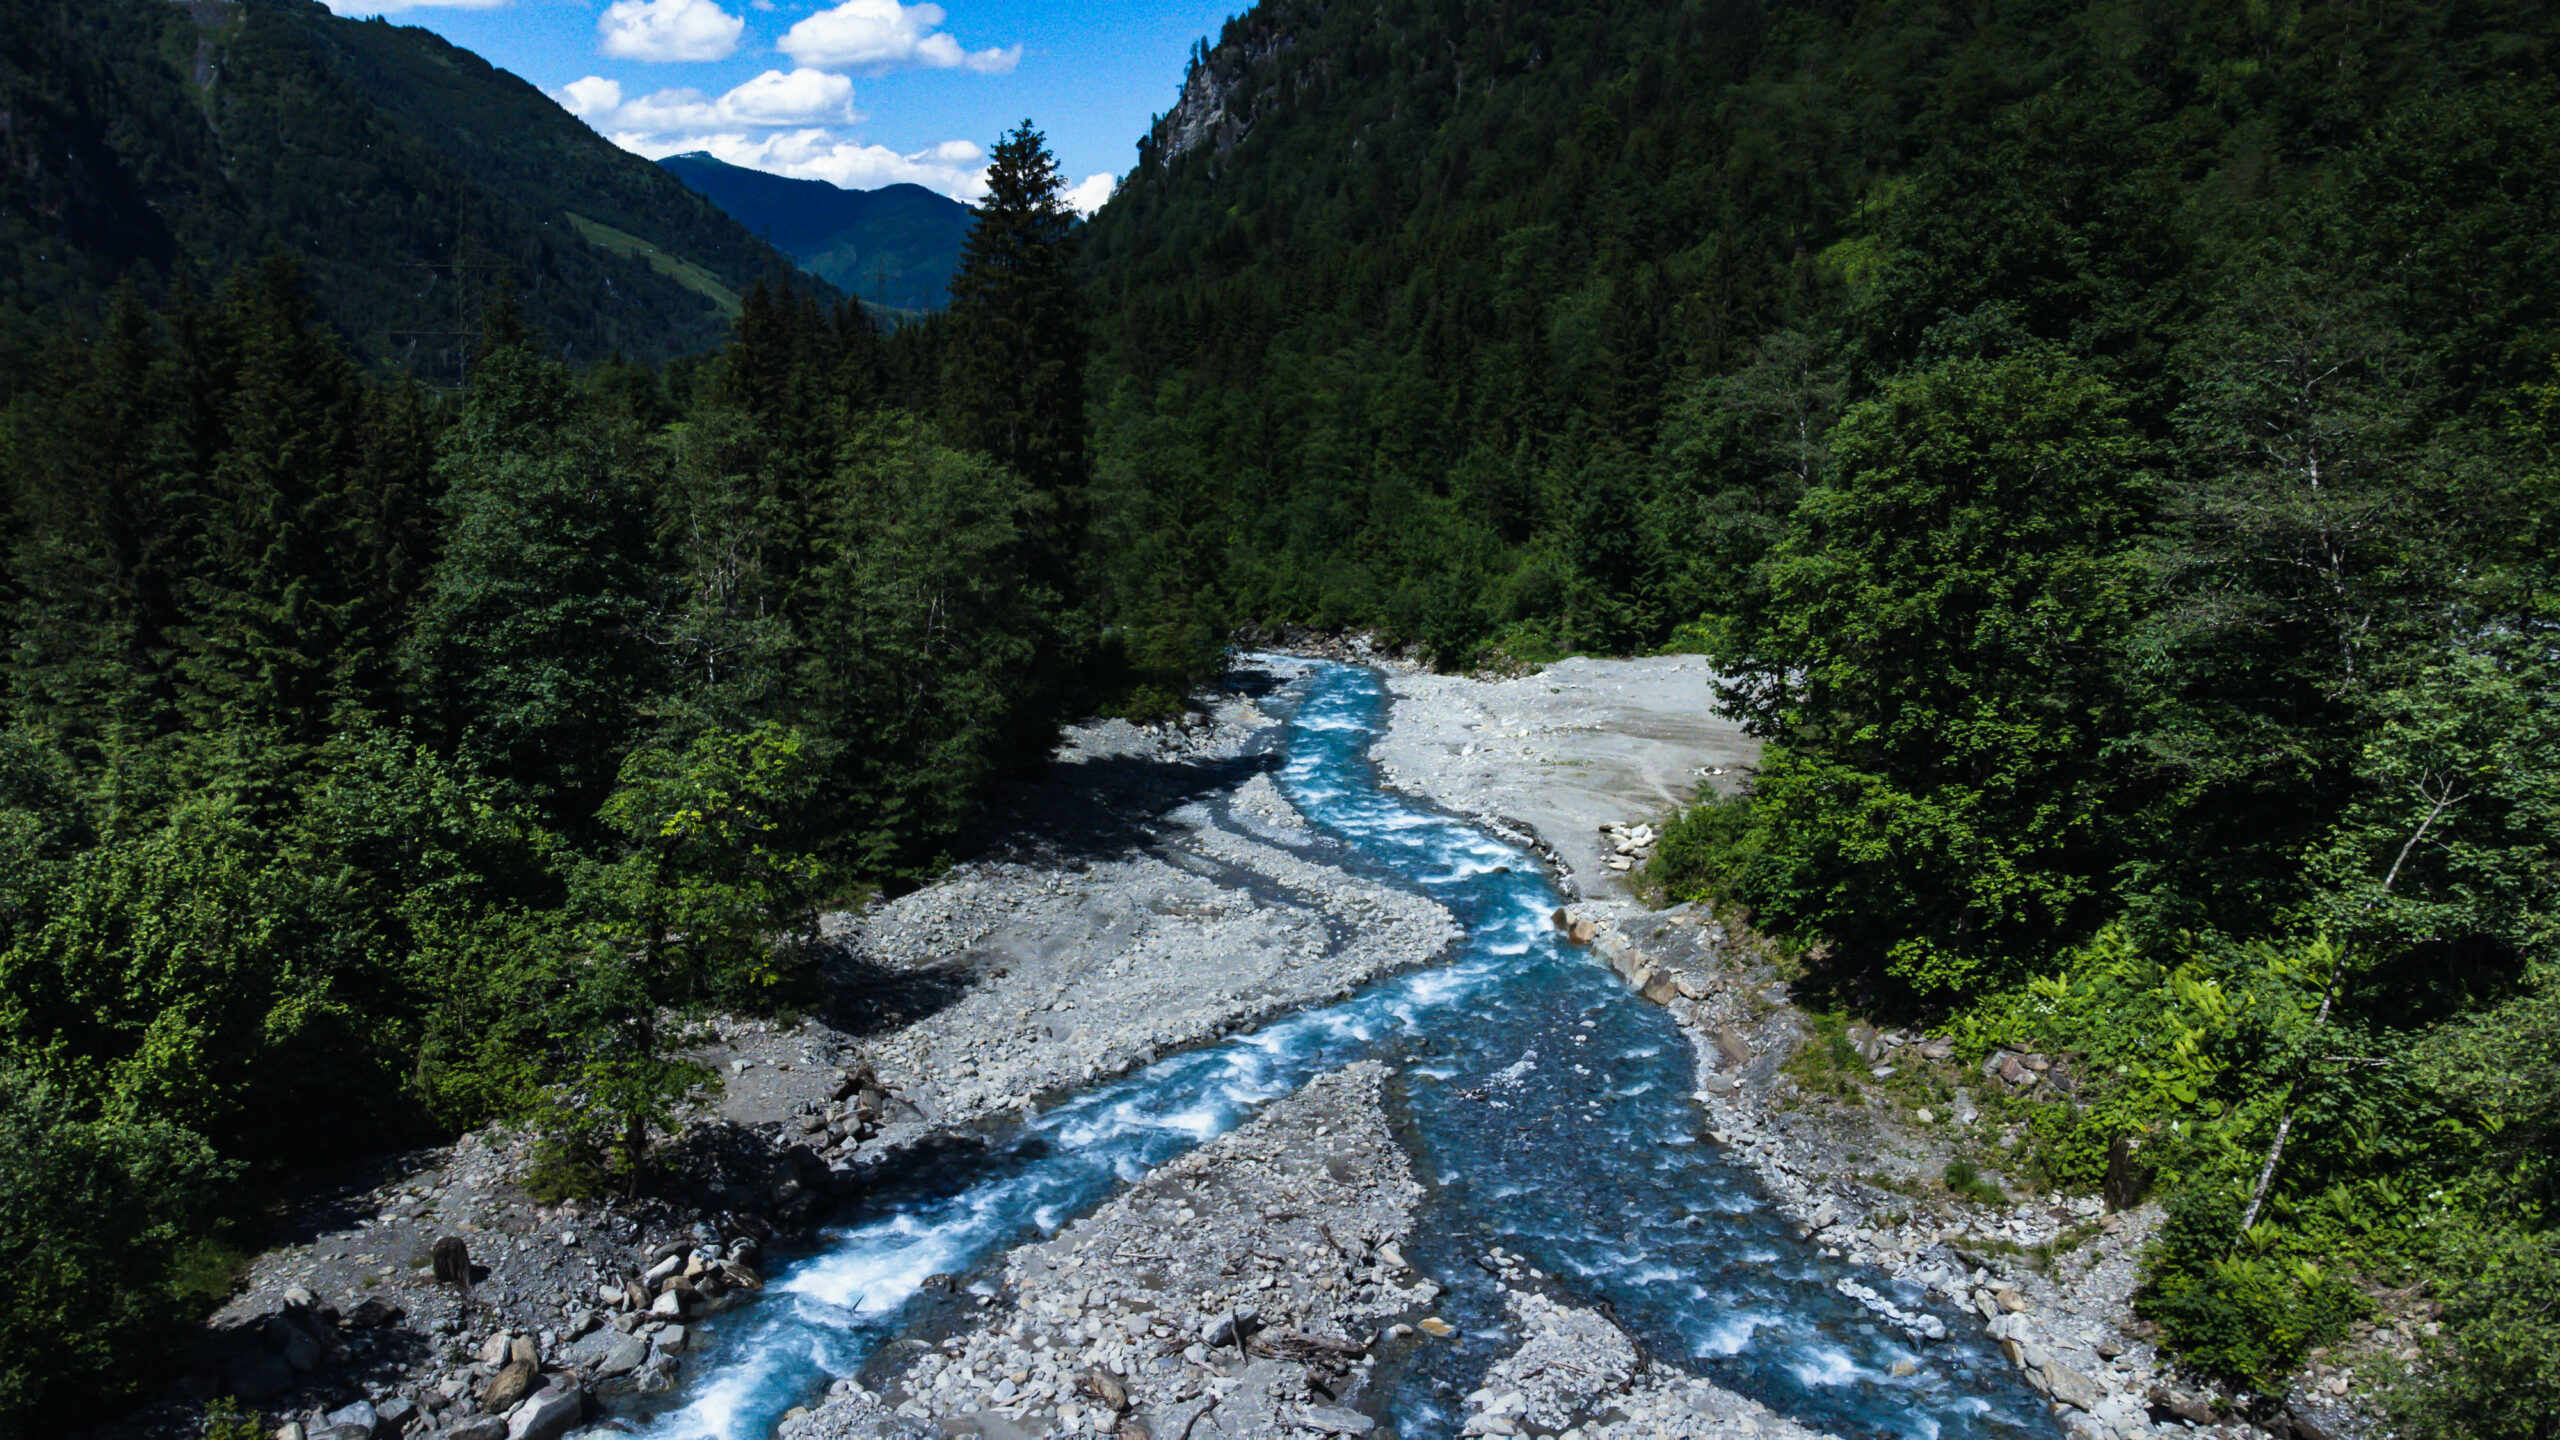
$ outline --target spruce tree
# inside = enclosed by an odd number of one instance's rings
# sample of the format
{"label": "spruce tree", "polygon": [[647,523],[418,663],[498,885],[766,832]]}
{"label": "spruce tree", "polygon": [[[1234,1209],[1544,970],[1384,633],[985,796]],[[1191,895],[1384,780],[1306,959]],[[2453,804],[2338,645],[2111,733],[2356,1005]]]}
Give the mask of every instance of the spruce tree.
{"label": "spruce tree", "polygon": [[1044,562],[1063,569],[1063,543],[1086,467],[1083,373],[1087,341],[1073,274],[1075,216],[1064,199],[1062,175],[1028,119],[996,145],[988,173],[989,193],[980,204],[951,288],[954,338],[945,367],[945,394],[958,439],[1012,467],[1053,505],[1041,537]]}

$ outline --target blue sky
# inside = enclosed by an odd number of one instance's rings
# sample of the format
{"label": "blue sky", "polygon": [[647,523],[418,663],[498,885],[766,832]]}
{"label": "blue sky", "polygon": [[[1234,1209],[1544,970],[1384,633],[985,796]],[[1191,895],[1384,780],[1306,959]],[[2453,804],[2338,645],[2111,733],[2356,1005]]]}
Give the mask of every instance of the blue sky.
{"label": "blue sky", "polygon": [[323,0],[337,13],[423,26],[536,84],[618,144],[651,157],[702,149],[740,165],[862,188],[909,180],[966,200],[981,192],[985,153],[1004,130],[1028,117],[1044,132],[1083,209],[1095,207],[1134,160],[1134,144],[1153,116],[1174,104],[1192,41],[1210,37],[1246,0],[948,0],[946,4],[875,0]]}

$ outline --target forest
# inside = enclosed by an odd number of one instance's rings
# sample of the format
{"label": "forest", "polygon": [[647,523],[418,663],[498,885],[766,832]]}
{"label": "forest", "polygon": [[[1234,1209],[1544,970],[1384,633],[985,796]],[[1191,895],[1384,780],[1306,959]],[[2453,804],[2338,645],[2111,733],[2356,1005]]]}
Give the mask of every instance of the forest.
{"label": "forest", "polygon": [[1513,671],[1572,653],[1703,653],[1765,749],[1751,778],[1672,817],[1646,883],[1742,921],[1823,1018],[1929,1027],[1971,1062],[2010,1046],[2062,1056],[2077,1093],[2006,1099],[2029,1141],[1979,1162],[2036,1191],[2143,1186],[2171,1215],[2138,1303],[2167,1350],[2260,1395],[2369,1318],[2423,1319],[2380,1392],[2400,1435],[2542,1440],[2560,1433],[2560,982],[2553,932],[2560,742],[2550,631],[2560,466],[2560,106],[2546,5],[2325,0],[1809,3],[1268,0],[1207,45],[1111,203],[1079,225],[1028,124],[1000,145],[946,315],[891,331],[805,282],[749,286],[720,346],[561,356],[560,291],[486,304],[460,393],[425,389],[373,349],[312,237],[191,267],[90,253],[63,279],[0,393],[7,564],[0,711],[0,1415],[49,1417],[135,1395],[225,1286],[261,1206],[322,1174],[321,1132],[419,1142],[499,1118],[538,1127],[563,1190],[638,1184],[651,1134],[709,1078],[683,1061],[682,1016],[802,1004],[815,914],[947,866],[995,787],[1078,714],[1172,714],[1249,626],[1366,630],[1443,668]]}
{"label": "forest", "polygon": [[571,367],[543,353],[505,300],[491,306],[462,398],[363,368],[318,314],[303,267],[279,254],[155,310],[126,291],[55,339],[0,427],[8,516],[0,804],[0,1212],[0,1431],[111,1416],[113,1401],[165,1389],[190,1324],[224,1296],[261,1206],[369,1154],[508,1119],[547,1137],[542,1183],[567,1194],[638,1185],[653,1133],[711,1083],[667,1018],[808,1005],[816,913],[936,873],[1001,775],[1041,761],[1059,715],[1094,705],[1112,653],[1063,602],[1069,543],[1057,478],[1079,452],[1075,373],[1024,368],[1072,297],[1056,171],[1028,129],[1001,146],[959,279],[960,302],[928,352],[786,278],[750,289],[727,345],[698,365]]}
{"label": "forest", "polygon": [[2560,424],[2560,105],[2549,7],[2528,3],[1390,4],[1364,9],[1270,0],[1196,52],[1181,100],[1082,239],[1094,321],[1091,607],[1147,666],[1196,672],[1234,624],[1367,628],[1450,667],[1523,668],[1572,652],[1699,652],[1766,750],[1741,793],[1704,796],[1669,828],[1652,883],[1746,919],[1832,1019],[1936,1027],[1971,1062],[2007,1046],[2065,1055],[2080,1093],[2013,1107],[2033,1143],[1978,1158],[2035,1189],[2086,1191],[2126,1170],[2171,1207],[2139,1307],[2186,1362],[2264,1395],[2363,1320],[2421,1322],[2387,1391],[2402,1435],[2560,1435],[2560,984],[2553,928],[2560,737],[2551,635]]}

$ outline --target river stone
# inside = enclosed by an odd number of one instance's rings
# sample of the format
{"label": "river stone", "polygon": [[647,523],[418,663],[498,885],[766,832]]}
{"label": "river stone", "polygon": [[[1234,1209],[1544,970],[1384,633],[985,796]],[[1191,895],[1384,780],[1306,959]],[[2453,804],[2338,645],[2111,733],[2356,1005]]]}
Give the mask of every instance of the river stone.
{"label": "river stone", "polygon": [[1361,1436],[1373,1433],[1376,1423],[1372,1418],[1354,1411],[1334,1407],[1308,1406],[1299,1411],[1296,1421],[1301,1426],[1331,1434]]}
{"label": "river stone", "polygon": [[2054,1360],[2048,1360],[2042,1368],[2049,1392],[2054,1399],[2085,1411],[2095,1411],[2103,1397],[2099,1387],[2085,1375]]}
{"label": "river stone", "polygon": [[507,1433],[507,1422],[497,1417],[484,1415],[467,1418],[441,1433],[441,1440],[505,1440]]}
{"label": "river stone", "polygon": [[507,1440],[556,1440],[578,1422],[583,1412],[583,1396],[577,1388],[556,1382],[520,1403],[508,1417]]}
{"label": "river stone", "polygon": [[1752,1057],[1753,1051],[1748,1041],[1733,1029],[1728,1027],[1717,1030],[1714,1039],[1716,1048],[1725,1068],[1734,1068],[1746,1064]]}
{"label": "river stone", "polygon": [[531,1394],[539,1381],[539,1373],[533,1365],[520,1361],[512,1361],[501,1369],[484,1390],[481,1397],[482,1408],[491,1415],[505,1414]]}
{"label": "river stone", "polygon": [[597,1363],[595,1373],[602,1377],[615,1377],[628,1374],[638,1369],[649,1357],[651,1348],[648,1342],[635,1336],[619,1335]]}
{"label": "river stone", "polygon": [[369,1437],[375,1434],[381,1423],[374,1406],[368,1401],[358,1401],[352,1404],[330,1412],[325,1417],[326,1428],[333,1430],[350,1428],[358,1430]]}

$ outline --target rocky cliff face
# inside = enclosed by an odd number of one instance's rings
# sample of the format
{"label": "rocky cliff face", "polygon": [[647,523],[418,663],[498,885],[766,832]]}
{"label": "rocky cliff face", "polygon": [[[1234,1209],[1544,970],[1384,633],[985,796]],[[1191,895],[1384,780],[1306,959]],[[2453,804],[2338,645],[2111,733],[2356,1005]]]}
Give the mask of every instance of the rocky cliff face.
{"label": "rocky cliff face", "polygon": [[1262,117],[1309,82],[1302,74],[1294,85],[1284,85],[1271,64],[1294,48],[1297,36],[1292,26],[1267,24],[1248,32],[1235,25],[1217,47],[1195,55],[1175,108],[1157,121],[1150,135],[1158,154],[1168,161],[1207,144],[1221,157],[1247,136]]}

